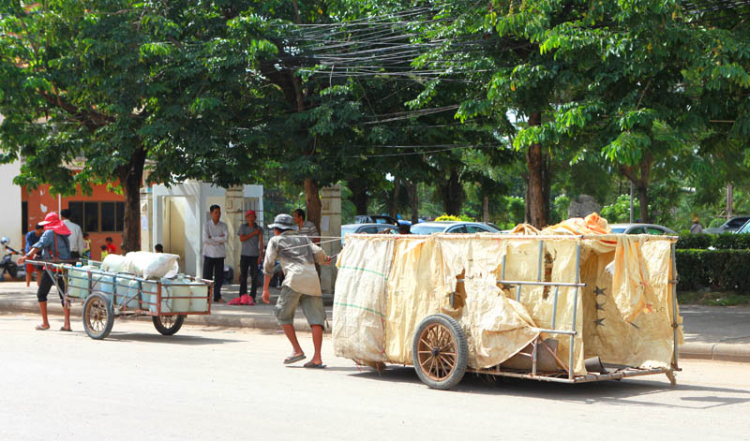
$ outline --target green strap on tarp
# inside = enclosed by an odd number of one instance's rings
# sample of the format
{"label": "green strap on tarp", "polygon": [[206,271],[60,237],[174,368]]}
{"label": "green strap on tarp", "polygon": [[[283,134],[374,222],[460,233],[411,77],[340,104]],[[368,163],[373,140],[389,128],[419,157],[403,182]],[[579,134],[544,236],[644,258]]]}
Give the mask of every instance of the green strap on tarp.
{"label": "green strap on tarp", "polygon": [[385,319],[385,315],[382,313],[373,309],[357,305],[348,304],[339,302],[334,302],[334,305],[349,307],[357,309],[359,309],[373,313]]}
{"label": "green strap on tarp", "polygon": [[347,269],[365,272],[374,274],[379,276],[382,277],[387,280],[387,276],[385,274],[372,270],[364,268],[359,267],[341,266],[340,265],[339,269]]}

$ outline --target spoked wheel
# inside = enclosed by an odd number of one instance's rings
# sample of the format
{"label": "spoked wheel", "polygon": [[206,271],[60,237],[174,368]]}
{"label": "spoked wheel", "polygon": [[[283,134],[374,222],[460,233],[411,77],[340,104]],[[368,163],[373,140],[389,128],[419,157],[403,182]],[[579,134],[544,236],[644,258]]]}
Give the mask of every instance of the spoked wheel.
{"label": "spoked wheel", "polygon": [[84,304],[83,317],[83,324],[86,332],[90,338],[100,340],[106,338],[111,331],[114,323],[114,313],[112,304],[109,299],[100,293],[94,293],[86,299]]}
{"label": "spoked wheel", "polygon": [[164,316],[153,316],[152,318],[155,328],[163,335],[168,336],[173,335],[179,331],[183,324],[185,319],[185,315],[166,315]]}
{"label": "spoked wheel", "polygon": [[413,363],[419,377],[424,383],[433,388],[444,390],[449,389],[458,384],[464,376],[468,360],[468,346],[464,333],[456,320],[444,314],[437,314],[425,318],[420,324],[416,331],[412,347]]}

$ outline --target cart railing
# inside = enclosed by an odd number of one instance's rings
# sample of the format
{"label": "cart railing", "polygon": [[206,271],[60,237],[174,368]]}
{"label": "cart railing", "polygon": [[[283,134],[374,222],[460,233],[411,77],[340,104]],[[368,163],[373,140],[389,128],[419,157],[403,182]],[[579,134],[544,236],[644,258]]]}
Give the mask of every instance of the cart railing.
{"label": "cart railing", "polygon": [[[495,283],[508,287],[516,287],[515,298],[520,303],[522,286],[549,287],[554,287],[552,320],[550,329],[538,328],[539,333],[569,335],[569,358],[567,368],[556,354],[540,337],[533,342],[532,353],[532,369],[531,376],[536,378],[538,366],[538,352],[537,348],[539,341],[550,352],[567,374],[567,381],[574,381],[574,371],[575,337],[579,334],[576,330],[577,318],[577,309],[579,297],[579,290],[587,285],[580,281],[580,267],[581,243],[577,243],[576,256],[576,273],[575,282],[547,282],[542,280],[544,248],[544,240],[577,238],[587,240],[608,240],[617,239],[618,235],[602,235],[590,236],[524,236],[512,237],[514,239],[539,240],[539,249],[537,275],[537,281],[519,280],[506,280],[506,272],[507,254],[502,255],[501,276]],[[678,361],[678,331],[676,289],[677,279],[675,249],[675,243],[671,243],[671,254],[672,276],[669,281],[672,295],[672,320],[674,352],[672,370],[679,370]],[[570,329],[557,329],[557,310],[560,287],[566,287],[573,288],[572,320]],[[450,295],[451,308],[455,308],[455,292]],[[644,375],[641,370],[621,376]],[[457,278],[457,282],[465,283],[466,278]],[[591,379],[584,379],[584,381],[591,381]],[[668,239],[677,239],[672,236]]]}
{"label": "cart railing", "polygon": [[[178,281],[174,279],[147,279],[131,273],[105,271],[97,268],[88,268],[76,266],[81,261],[75,260],[28,260],[27,262],[40,267],[49,273],[58,289],[62,294],[67,305],[69,298],[79,298],[68,295],[73,280],[87,281],[84,286],[76,285],[75,288],[86,292],[85,298],[95,292],[99,292],[112,297],[113,306],[119,314],[172,315],[207,315],[211,313],[213,281],[187,275],[181,275],[187,282]],[[205,297],[207,307],[205,311],[163,311],[163,305],[165,301],[185,300],[189,302],[196,301],[202,301]],[[199,286],[207,286],[207,292],[205,296],[183,295],[173,292],[177,288]],[[61,289],[56,276],[62,276],[65,280],[65,289]],[[94,264],[89,266],[101,266],[101,262],[89,261]],[[126,293],[119,292],[118,287],[127,289]],[[128,306],[137,301],[138,307]],[[137,287],[130,286],[132,282],[137,282]],[[144,300],[144,295],[148,295],[148,300]],[[154,295],[156,301],[151,301]]]}

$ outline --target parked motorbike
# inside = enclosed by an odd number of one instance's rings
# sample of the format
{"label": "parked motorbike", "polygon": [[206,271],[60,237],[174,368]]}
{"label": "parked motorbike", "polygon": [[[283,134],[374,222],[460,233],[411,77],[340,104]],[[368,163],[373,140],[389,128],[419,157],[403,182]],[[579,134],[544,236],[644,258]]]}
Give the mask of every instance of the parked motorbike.
{"label": "parked motorbike", "polygon": [[19,269],[17,263],[13,259],[13,255],[20,255],[20,252],[10,247],[10,240],[7,236],[0,239],[0,245],[2,245],[6,253],[0,262],[0,280],[6,280],[6,272],[11,279],[15,279],[19,274]]}

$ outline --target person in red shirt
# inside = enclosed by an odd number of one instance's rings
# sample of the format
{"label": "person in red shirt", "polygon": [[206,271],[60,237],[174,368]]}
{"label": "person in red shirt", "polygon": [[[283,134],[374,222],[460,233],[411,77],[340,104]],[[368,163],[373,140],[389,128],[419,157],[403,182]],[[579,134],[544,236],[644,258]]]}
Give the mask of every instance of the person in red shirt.
{"label": "person in red shirt", "polygon": [[113,244],[113,240],[110,236],[105,238],[106,245],[106,249],[107,253],[112,254],[117,254],[117,249],[115,245]]}

